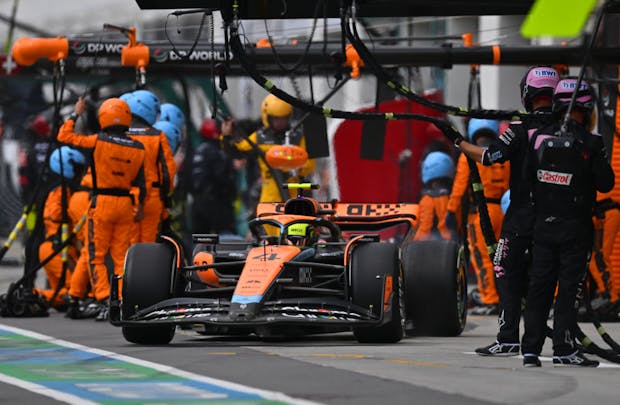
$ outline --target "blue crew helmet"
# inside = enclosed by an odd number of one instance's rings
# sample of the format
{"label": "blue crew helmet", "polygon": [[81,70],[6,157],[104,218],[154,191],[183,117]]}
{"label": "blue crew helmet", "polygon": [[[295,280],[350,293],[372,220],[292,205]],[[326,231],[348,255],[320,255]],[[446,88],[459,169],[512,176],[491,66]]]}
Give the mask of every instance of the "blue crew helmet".
{"label": "blue crew helmet", "polygon": [[500,203],[502,211],[505,214],[507,211],[509,207],[510,203],[510,190],[508,190],[502,195]]}
{"label": "blue crew helmet", "polygon": [[174,155],[180,145],[182,138],[181,130],[176,126],[172,123],[168,121],[158,121],[153,124],[153,128],[157,129],[165,134],[168,141],[169,145]]}
{"label": "blue crew helmet", "polygon": [[423,161],[422,166],[422,182],[425,183],[440,178],[453,178],[455,173],[455,167],[452,159],[447,153],[435,151],[428,154]]}
{"label": "blue crew helmet", "polygon": [[147,124],[152,126],[156,121],[160,111],[160,102],[156,95],[152,92],[147,90],[136,90],[125,100],[128,104],[132,114],[144,120]]}
{"label": "blue crew helmet", "polygon": [[470,142],[475,143],[476,139],[481,136],[485,136],[493,138],[497,137],[499,130],[499,122],[496,120],[485,119],[481,119],[471,118],[468,125],[468,130],[467,137]]}
{"label": "blue crew helmet", "polygon": [[185,117],[181,109],[175,105],[170,103],[165,103],[161,105],[159,121],[169,121],[180,129],[182,129],[185,124]]}
{"label": "blue crew helmet", "polygon": [[126,92],[119,96],[119,98],[129,104],[129,100],[133,97],[133,93],[131,92]]}
{"label": "blue crew helmet", "polygon": [[51,171],[68,179],[72,179],[77,176],[81,175],[85,168],[86,168],[87,162],[86,158],[82,152],[68,146],[63,146],[54,150],[51,155],[49,160],[49,164]]}

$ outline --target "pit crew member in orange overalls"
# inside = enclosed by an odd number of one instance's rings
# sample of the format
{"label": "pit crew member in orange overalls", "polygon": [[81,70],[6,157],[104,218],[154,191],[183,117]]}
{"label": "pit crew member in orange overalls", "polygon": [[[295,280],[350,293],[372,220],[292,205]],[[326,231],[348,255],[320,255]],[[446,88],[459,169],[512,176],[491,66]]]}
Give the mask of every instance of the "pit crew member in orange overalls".
{"label": "pit crew member in orange overalls", "polygon": [[428,154],[423,160],[421,173],[423,186],[422,189],[422,197],[419,203],[419,226],[416,232],[414,240],[427,240],[432,238],[449,240],[452,239],[452,232],[446,224],[447,208],[453,180],[455,172],[454,162],[450,156],[443,152],[436,151]]}
{"label": "pit crew member in orange overalls", "polygon": [[[593,309],[602,316],[611,315],[617,315],[620,304],[620,266],[614,266],[611,258],[615,241],[620,230],[620,181],[617,181],[611,191],[607,193],[598,193],[594,211],[594,247],[589,267],[590,272],[596,285],[596,295],[591,303]],[[612,166],[617,179],[620,175],[620,165],[614,162]]]}
{"label": "pit crew member in orange overalls", "polygon": [[[479,308],[474,308],[473,312],[477,314],[497,314],[499,298],[495,286],[493,264],[489,256],[480,224],[480,216],[472,201],[467,219],[467,232],[472,264],[475,270],[480,298]],[[500,205],[500,198],[509,187],[510,163],[498,163],[488,166],[477,163],[487,203],[487,208],[496,239],[499,238],[503,216]],[[460,209],[462,199],[469,187],[469,169],[466,156],[462,154],[458,160],[454,184],[448,205],[449,213],[447,219],[448,224],[456,223],[456,214]],[[469,141],[480,146],[488,146],[497,136],[499,125],[497,121],[480,119],[471,119],[468,125],[468,133]]]}
{"label": "pit crew member in orange overalls", "polygon": [[[261,116],[263,127],[250,135],[248,139],[236,140],[232,138],[234,120],[227,120],[222,123],[222,139],[226,148],[230,150],[236,150],[244,153],[253,152],[259,155],[259,163],[262,180],[262,187],[259,202],[282,202],[287,195],[291,197],[295,196],[294,190],[282,193],[272,173],[281,178],[283,183],[294,183],[302,181],[302,178],[311,175],[315,168],[315,159],[310,159],[295,173],[283,172],[269,167],[264,157],[268,150],[275,145],[285,144],[285,135],[290,128],[290,123],[293,109],[291,105],[271,94],[263,100],[261,107]],[[289,143],[305,148],[305,137],[299,130],[297,132],[290,134]]]}
{"label": "pit crew member in orange overalls", "polygon": [[[97,315],[100,309],[96,301],[93,302],[92,286],[91,285],[88,260],[88,246],[86,238],[87,230],[87,226],[84,226],[76,236],[77,244],[81,245],[80,254],[77,261],[71,278],[71,282],[68,294],[69,298],[68,307],[65,316],[72,319],[80,319],[94,317]],[[68,213],[73,223],[77,223],[83,215],[87,214],[90,204],[90,194],[92,190],[92,174],[89,169],[78,186],[74,191],[69,202]]]}
{"label": "pit crew member in orange overalls", "polygon": [[[142,220],[142,206],[146,192],[143,163],[145,158],[144,145],[129,138],[126,133],[131,123],[131,113],[128,104],[117,98],[108,99],[101,104],[98,113],[101,130],[98,134],[82,135],[74,133],[75,119],[86,110],[85,101],[80,98],[76,104],[74,114],[61,126],[57,140],[92,150],[91,166],[93,178],[92,198],[87,223],[87,236],[90,272],[95,296],[102,306],[96,320],[105,321],[108,317],[108,308],[107,303],[110,293],[110,280],[105,263],[105,256],[110,252],[114,265],[114,274],[120,276],[123,272],[124,257],[129,246],[131,235],[135,228],[134,222]],[[132,191],[134,187],[138,189],[138,199]]]}
{"label": "pit crew member in orange overalls", "polygon": [[[43,210],[43,220],[45,227],[45,240],[39,247],[39,260],[42,261],[56,252],[62,243],[61,228],[63,217],[63,205],[66,210],[71,195],[72,181],[79,180],[82,176],[86,167],[86,157],[80,152],[66,145],[53,151],[50,157],[49,165],[52,172],[64,178],[65,185],[60,184],[51,190],[46,199]],[[36,293],[42,296],[48,301],[53,300],[50,304],[56,308],[64,307],[67,292],[70,284],[72,271],[77,257],[76,249],[71,244],[68,250],[68,260],[63,274],[63,263],[62,254],[58,254],[43,267],[46,274],[49,287],[48,289],[35,289]],[[71,229],[72,225],[67,215],[67,226]]]}
{"label": "pit crew member in orange overalls", "polygon": [[144,201],[144,218],[138,222],[137,230],[132,239],[132,243],[143,242],[155,242],[158,233],[163,212],[166,208],[167,201],[173,190],[173,184],[176,171],[176,166],[170,146],[163,132],[152,127],[158,116],[160,108],[160,103],[157,97],[152,92],[145,90],[138,90],[121,96],[131,108],[132,122],[128,134],[131,139],[138,141],[144,145],[145,153],[144,167],[146,187],[146,197]]}

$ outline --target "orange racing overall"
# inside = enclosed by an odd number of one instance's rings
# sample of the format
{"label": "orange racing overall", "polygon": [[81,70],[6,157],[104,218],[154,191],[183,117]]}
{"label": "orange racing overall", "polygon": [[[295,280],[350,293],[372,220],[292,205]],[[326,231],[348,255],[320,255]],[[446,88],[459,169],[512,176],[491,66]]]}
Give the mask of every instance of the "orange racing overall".
{"label": "orange racing overall", "polygon": [[434,229],[442,239],[448,240],[452,239],[452,233],[446,224],[446,220],[450,191],[450,187],[437,186],[439,187],[425,187],[422,191],[422,197],[419,203],[419,226],[413,239],[417,241],[430,239]]}
{"label": "orange racing overall", "polygon": [[[80,254],[74,269],[69,290],[69,295],[73,297],[82,299],[86,297],[90,283],[90,277],[88,263],[88,253],[86,237],[87,230],[87,226],[83,226],[76,236],[77,241],[81,244]],[[72,222],[75,224],[81,219],[82,215],[86,214],[90,204],[90,195],[92,188],[92,175],[89,169],[83,178],[78,189],[74,191],[69,202],[68,212]]]}
{"label": "orange racing overall", "polygon": [[[92,198],[87,223],[87,235],[89,267],[95,298],[99,301],[107,300],[110,293],[109,275],[105,263],[105,256],[109,251],[114,264],[114,275],[122,275],[125,254],[130,244],[131,235],[135,228],[135,215],[139,209],[138,204],[143,202],[145,194],[144,171],[143,165],[145,152],[143,145],[121,134],[116,134],[104,131],[90,135],[79,135],[74,132],[74,121],[69,119],[61,127],[58,136],[59,141],[72,144],[83,148],[92,149],[91,165],[93,178]],[[131,194],[132,186],[140,187],[139,201],[135,201]],[[122,290],[119,284],[119,295]]]}
{"label": "orange racing overall", "polygon": [[130,138],[143,144],[145,149],[144,168],[146,188],[146,195],[143,208],[144,216],[142,220],[136,223],[137,229],[132,238],[132,243],[143,242],[155,242],[161,220],[165,215],[166,208],[164,200],[172,194],[174,178],[176,171],[176,165],[168,142],[164,133],[158,130],[149,127],[143,128],[136,126],[132,126],[127,134]]}
{"label": "orange racing overall", "polygon": [[[44,205],[43,218],[46,234],[46,239],[39,247],[39,259],[42,261],[56,251],[57,247],[61,242],[62,200],[62,187],[58,186],[51,191],[48,195]],[[63,269],[62,255],[58,254],[46,264],[44,268],[49,285],[49,289],[35,289],[35,291],[49,301],[59,289],[51,306],[58,307],[64,303],[64,297],[67,293],[70,283],[72,274],[72,270],[75,264],[77,253],[74,247],[70,246],[68,250],[68,267],[65,275],[64,284],[58,288],[61,281]],[[65,186],[66,197],[69,201],[71,191]]]}

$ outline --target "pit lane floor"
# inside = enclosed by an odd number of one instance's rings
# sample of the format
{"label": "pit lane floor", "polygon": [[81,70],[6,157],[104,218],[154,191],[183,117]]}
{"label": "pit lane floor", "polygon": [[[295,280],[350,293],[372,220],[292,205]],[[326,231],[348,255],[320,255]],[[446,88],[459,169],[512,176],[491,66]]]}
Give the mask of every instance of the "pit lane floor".
{"label": "pit lane floor", "polygon": [[[469,317],[466,330],[461,337],[448,338],[414,337],[395,345],[360,345],[348,333],[308,337],[301,340],[285,342],[264,342],[252,337],[240,338],[203,336],[191,331],[178,330],[171,345],[156,347],[135,346],[124,341],[120,329],[105,323],[97,323],[92,320],[69,320],[52,310],[49,318],[20,319],[0,318],[0,325],[19,328],[90,347],[129,356],[137,361],[148,361],[187,372],[261,389],[283,393],[293,398],[331,404],[494,404],[618,404],[617,382],[620,378],[620,365],[605,363],[598,369],[555,368],[547,360],[540,369],[523,369],[520,357],[484,358],[472,354],[473,348],[491,343],[495,337],[496,321],[494,317]],[[57,403],[51,399],[3,382],[0,386],[0,403],[27,403],[38,404]],[[8,285],[5,281],[16,279],[21,269],[2,267],[0,271],[0,291],[4,292]],[[605,324],[609,333],[620,340],[620,324]],[[592,338],[596,333],[591,325],[582,323],[582,327]],[[549,356],[551,349],[548,343],[542,353]]]}

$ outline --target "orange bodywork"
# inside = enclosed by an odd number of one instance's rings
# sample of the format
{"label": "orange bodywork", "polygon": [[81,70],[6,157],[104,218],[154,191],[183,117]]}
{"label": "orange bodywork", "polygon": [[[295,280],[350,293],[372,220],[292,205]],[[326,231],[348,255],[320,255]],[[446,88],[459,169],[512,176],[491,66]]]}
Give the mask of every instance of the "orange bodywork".
{"label": "orange bodywork", "polygon": [[283,225],[286,225],[294,221],[303,220],[313,221],[316,217],[300,215],[295,215],[283,214],[281,215],[267,215],[260,218],[263,220],[273,220]]}
{"label": "orange bodywork", "polygon": [[267,290],[272,284],[280,273],[285,263],[300,253],[301,249],[293,246],[286,246],[266,245],[262,247],[256,247],[250,250],[247,256],[246,263],[235,289],[232,302],[248,303],[260,301]]}
{"label": "orange bodywork", "polygon": [[177,268],[181,266],[182,251],[180,246],[178,242],[174,239],[170,237],[165,235],[161,235],[161,239],[166,241],[171,245],[174,247],[176,255],[175,254],[176,262],[176,266]]}
{"label": "orange bodywork", "polygon": [[384,306],[383,311],[386,312],[390,309],[391,305],[393,290],[393,276],[390,275],[386,276],[384,291]]}
{"label": "orange bodywork", "polygon": [[[343,203],[338,202],[334,205],[330,203],[323,202],[318,204],[319,209],[324,210],[334,210],[333,218],[336,222],[340,218],[355,219],[388,217],[401,216],[411,216],[416,224],[419,213],[419,208],[418,204],[408,203]],[[284,214],[284,203],[259,203],[257,207],[257,217],[262,217],[266,215],[279,214]]]}
{"label": "orange bodywork", "polygon": [[359,235],[350,239],[347,244],[345,248],[344,255],[344,262],[345,266],[348,265],[350,255],[349,254],[351,248],[355,243],[357,241],[363,238],[366,235]]}
{"label": "orange bodywork", "polygon": [[[327,213],[318,215],[343,228],[347,227],[364,227],[367,225],[386,229],[394,225],[407,224],[408,229],[414,229],[418,226],[419,210],[419,204],[407,203],[319,203],[309,197],[308,200],[315,202],[318,209]],[[284,224],[289,214],[284,214],[285,210],[285,203],[259,203],[257,207],[257,217],[264,219],[273,219]],[[303,218],[312,219],[315,217],[306,217],[296,215],[292,216],[297,219]],[[388,237],[393,237],[384,235],[380,238]]]}
{"label": "orange bodywork", "polygon": [[[196,273],[200,279],[204,282],[217,287],[221,286],[219,282],[219,278],[216,273],[214,269],[207,269],[205,270],[197,271]],[[214,263],[214,259],[213,254],[206,252],[199,252],[194,256],[193,261],[194,265],[198,266],[202,266]]]}

